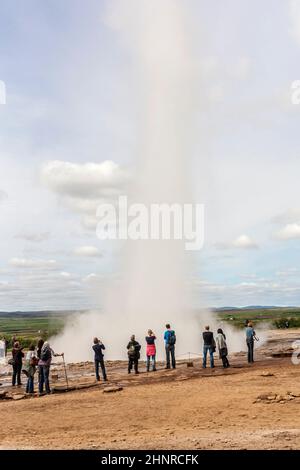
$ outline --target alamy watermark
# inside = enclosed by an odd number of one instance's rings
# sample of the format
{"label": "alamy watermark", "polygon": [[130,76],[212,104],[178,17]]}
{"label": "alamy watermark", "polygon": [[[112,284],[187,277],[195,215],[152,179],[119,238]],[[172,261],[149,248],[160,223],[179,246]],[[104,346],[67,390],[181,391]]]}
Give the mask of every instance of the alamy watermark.
{"label": "alamy watermark", "polygon": [[0,81],[0,105],[3,104],[5,105],[6,103],[6,89],[5,82],[1,80]]}
{"label": "alamy watermark", "polygon": [[136,203],[128,204],[128,200],[127,196],[120,196],[116,205],[108,203],[99,205],[96,214],[99,219],[96,230],[97,237],[102,240],[128,240],[185,240],[185,250],[192,251],[199,250],[203,247],[204,241],[204,205],[187,203],[183,204],[176,203],[170,204],[163,203],[157,204],[155,203],[147,205],[140,203]]}

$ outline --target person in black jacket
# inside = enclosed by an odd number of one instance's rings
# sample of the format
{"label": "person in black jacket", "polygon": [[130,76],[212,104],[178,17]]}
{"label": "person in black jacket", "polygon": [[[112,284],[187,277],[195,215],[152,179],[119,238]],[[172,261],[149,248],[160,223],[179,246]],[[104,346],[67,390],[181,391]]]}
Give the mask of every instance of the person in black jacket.
{"label": "person in black jacket", "polygon": [[21,382],[22,358],[24,357],[23,348],[21,348],[19,343],[17,340],[14,344],[12,351],[13,369],[12,382],[12,386],[15,386],[17,381],[17,385],[20,386],[22,385]]}
{"label": "person in black jacket", "polygon": [[102,371],[103,381],[107,381],[107,377],[106,372],[104,361],[104,355],[102,351],[106,349],[104,345],[96,336],[93,341],[95,345],[91,346],[94,351],[95,355],[94,356],[95,368],[96,380],[100,382],[99,369],[99,364],[100,366]]}
{"label": "person in black jacket", "polygon": [[206,363],[207,355],[208,351],[210,355],[210,367],[214,369],[214,358],[213,353],[215,352],[216,346],[213,334],[214,333],[210,331],[210,327],[206,325],[204,333],[203,334],[203,343],[204,341],[203,350],[203,368],[206,368]]}
{"label": "person in black jacket", "polygon": [[128,372],[130,375],[133,365],[134,367],[136,375],[137,374],[139,374],[138,367],[138,361],[140,357],[140,352],[141,346],[135,339],[135,335],[132,335],[130,340],[127,346],[128,354]]}

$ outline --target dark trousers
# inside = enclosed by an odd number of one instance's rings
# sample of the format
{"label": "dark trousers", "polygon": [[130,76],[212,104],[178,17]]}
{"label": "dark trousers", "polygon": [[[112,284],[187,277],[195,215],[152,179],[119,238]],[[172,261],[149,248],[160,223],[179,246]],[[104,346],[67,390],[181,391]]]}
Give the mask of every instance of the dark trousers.
{"label": "dark trousers", "polygon": [[156,369],[156,356],[154,355],[150,356],[147,356],[147,370],[149,373],[150,367],[150,360],[152,360],[153,369],[151,370],[155,371]]}
{"label": "dark trousers", "polygon": [[220,358],[222,359],[223,367],[226,368],[230,366],[228,359],[226,355],[224,355]]}
{"label": "dark trousers", "polygon": [[248,354],[248,363],[253,363],[254,361],[254,341],[252,340],[248,341],[247,340]]}
{"label": "dark trousers", "polygon": [[172,367],[175,368],[176,368],[175,354],[175,346],[173,345],[167,345],[165,346],[166,356],[166,367],[169,368],[170,368],[170,359],[171,357]]}
{"label": "dark trousers", "polygon": [[50,369],[50,365],[41,365],[43,366],[39,366],[39,393],[43,393],[44,389],[44,384],[46,393],[50,393],[49,377]]}
{"label": "dark trousers", "polygon": [[21,377],[22,363],[20,364],[14,364],[13,367],[12,384],[14,387],[17,381],[17,385],[21,385]]}
{"label": "dark trousers", "polygon": [[26,393],[34,393],[34,376],[28,376],[26,388]]}
{"label": "dark trousers", "polygon": [[101,380],[100,379],[99,370],[99,365],[100,365],[102,373],[103,379],[105,381],[107,380],[106,371],[104,361],[103,359],[99,360],[95,360],[95,372],[97,381]]}
{"label": "dark trousers", "polygon": [[134,365],[135,374],[136,373],[138,373],[138,358],[136,357],[129,357],[128,362],[128,372],[130,373]]}

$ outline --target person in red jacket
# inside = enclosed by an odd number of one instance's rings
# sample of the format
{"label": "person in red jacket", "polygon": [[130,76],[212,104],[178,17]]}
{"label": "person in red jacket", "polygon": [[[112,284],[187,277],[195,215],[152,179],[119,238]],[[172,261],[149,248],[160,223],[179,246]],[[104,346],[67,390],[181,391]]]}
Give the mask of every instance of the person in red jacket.
{"label": "person in red jacket", "polygon": [[156,347],[155,343],[156,337],[152,330],[150,328],[148,331],[148,335],[145,339],[147,344],[146,350],[147,362],[147,372],[149,372],[150,368],[150,360],[152,360],[152,370],[156,372]]}

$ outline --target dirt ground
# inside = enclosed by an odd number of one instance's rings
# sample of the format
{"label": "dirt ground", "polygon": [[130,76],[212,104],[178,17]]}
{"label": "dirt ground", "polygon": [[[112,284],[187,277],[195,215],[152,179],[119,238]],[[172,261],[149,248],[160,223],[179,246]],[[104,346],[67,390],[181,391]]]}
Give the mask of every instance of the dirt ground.
{"label": "dirt ground", "polygon": [[[102,393],[106,385],[101,383],[87,389],[19,400],[0,400],[0,449],[300,449],[300,365],[293,365],[290,355],[292,342],[300,336],[300,330],[272,331],[269,343],[256,354],[256,362],[250,366],[246,363],[245,354],[240,353],[231,357],[232,367],[224,371],[218,359],[214,370],[200,368],[200,359],[194,360],[194,367],[188,367],[183,360],[175,371],[160,370],[150,373],[143,372],[138,376],[126,374],[126,365],[120,362],[108,364],[109,385],[122,386],[123,390],[113,393]],[[71,385],[78,382],[92,385],[94,381],[92,364],[68,365]],[[63,383],[62,366],[53,367],[53,373],[58,375],[57,381]],[[5,385],[1,376],[0,381]]]}

